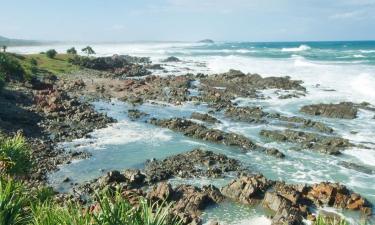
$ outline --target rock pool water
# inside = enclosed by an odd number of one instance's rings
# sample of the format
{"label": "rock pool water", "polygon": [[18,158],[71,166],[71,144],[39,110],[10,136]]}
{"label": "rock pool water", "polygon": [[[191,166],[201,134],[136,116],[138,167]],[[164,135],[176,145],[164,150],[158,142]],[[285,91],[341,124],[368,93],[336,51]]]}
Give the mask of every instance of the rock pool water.
{"label": "rock pool water", "polygon": [[[126,112],[134,107],[120,101],[114,100],[110,102],[97,102],[93,103],[96,109],[105,113],[117,119],[118,123],[92,133],[91,138],[76,140],[70,143],[62,143],[65,148],[75,148],[87,150],[93,154],[91,158],[74,162],[60,167],[60,170],[50,175],[50,183],[60,191],[69,191],[70,185],[62,182],[65,177],[71,178],[72,182],[81,183],[97,177],[110,170],[117,169],[122,170],[126,168],[142,168],[145,161],[152,158],[161,158],[200,147],[225,154],[231,157],[241,160],[250,170],[262,173],[269,179],[282,180],[292,183],[312,183],[324,181],[340,182],[363,195],[373,203],[375,203],[375,174],[366,174],[339,166],[339,161],[348,161],[372,167],[370,156],[374,154],[372,149],[353,149],[346,151],[340,156],[333,156],[322,154],[307,150],[296,151],[291,149],[292,144],[270,142],[259,136],[259,131],[264,128],[271,129],[286,129],[278,124],[253,124],[230,121],[220,113],[214,115],[223,122],[213,127],[242,134],[265,146],[276,146],[288,156],[284,159],[277,159],[258,152],[252,152],[245,154],[239,153],[238,149],[188,138],[179,133],[175,133],[167,129],[156,127],[142,121],[130,121]],[[367,112],[360,112],[359,118],[352,121],[329,119],[322,119],[339,133],[357,143],[365,143],[369,146],[374,146],[370,139],[371,135],[366,132],[374,126]],[[191,103],[179,106],[164,105],[147,103],[136,108],[147,113],[152,117],[162,118],[179,117],[189,117],[193,111],[207,112],[208,108],[204,105],[195,105]],[[232,210],[229,203],[225,205],[207,210],[206,218],[216,218],[224,220],[229,218],[223,212],[233,211],[238,223],[251,216],[259,220],[259,210],[253,208],[246,214],[240,213],[243,207],[232,203]],[[269,102],[256,102],[248,100],[238,100],[241,105],[251,105],[255,104],[262,105],[267,109],[292,115],[299,114],[297,109],[303,102],[286,100],[285,105],[269,108]],[[220,186],[224,185],[230,179],[209,180],[205,179],[183,180],[175,179],[172,183],[192,183],[198,185],[210,183]],[[350,133],[351,130],[359,131],[360,139]]]}

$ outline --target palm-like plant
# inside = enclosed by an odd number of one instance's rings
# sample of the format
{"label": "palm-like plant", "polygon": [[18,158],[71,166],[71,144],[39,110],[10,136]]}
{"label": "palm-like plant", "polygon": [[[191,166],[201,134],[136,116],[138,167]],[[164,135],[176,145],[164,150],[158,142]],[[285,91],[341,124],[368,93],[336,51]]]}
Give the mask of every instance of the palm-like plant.
{"label": "palm-like plant", "polygon": [[21,133],[17,133],[14,137],[9,138],[5,137],[0,137],[0,170],[4,173],[11,175],[23,175],[28,172],[31,167],[29,147]]}
{"label": "palm-like plant", "polygon": [[3,52],[6,52],[7,47],[8,46],[4,45],[2,47]]}
{"label": "palm-like plant", "polygon": [[25,211],[25,205],[26,207],[28,202],[27,200],[25,190],[22,184],[16,182],[11,179],[0,178],[0,225],[8,225],[10,224],[15,225],[26,224],[28,217]]}
{"label": "palm-like plant", "polygon": [[96,54],[94,50],[93,51],[92,47],[88,46],[84,48],[83,47],[82,52],[83,52],[87,54],[87,56],[94,54]]}

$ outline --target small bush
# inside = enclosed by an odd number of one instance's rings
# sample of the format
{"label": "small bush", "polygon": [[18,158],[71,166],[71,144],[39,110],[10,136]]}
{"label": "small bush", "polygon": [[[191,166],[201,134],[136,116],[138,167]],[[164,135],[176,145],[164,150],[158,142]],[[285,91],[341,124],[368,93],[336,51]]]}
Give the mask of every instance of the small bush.
{"label": "small bush", "polygon": [[77,53],[76,49],[73,47],[67,50],[67,54],[69,54],[76,55]]}
{"label": "small bush", "polygon": [[5,76],[6,79],[11,79],[22,80],[25,72],[21,65],[18,61],[16,57],[8,53],[0,53],[0,73],[4,75],[1,76]]}
{"label": "small bush", "polygon": [[10,225],[25,224],[28,219],[28,215],[27,211],[28,199],[27,201],[28,196],[22,184],[18,183],[11,179],[7,179],[0,177],[0,225]]}
{"label": "small bush", "polygon": [[55,58],[56,54],[57,56],[57,51],[55,49],[51,49],[47,51],[46,50],[46,55],[47,57],[52,59]]}
{"label": "small bush", "polygon": [[19,133],[13,137],[9,138],[5,137],[0,137],[0,173],[4,174],[3,173],[11,175],[23,175],[29,171],[31,167],[30,154],[29,147],[24,137]]}
{"label": "small bush", "polygon": [[37,66],[38,64],[37,60],[35,58],[31,58],[30,60],[30,64],[34,66]]}
{"label": "small bush", "polygon": [[0,74],[0,94],[5,85],[5,76],[1,71]]}

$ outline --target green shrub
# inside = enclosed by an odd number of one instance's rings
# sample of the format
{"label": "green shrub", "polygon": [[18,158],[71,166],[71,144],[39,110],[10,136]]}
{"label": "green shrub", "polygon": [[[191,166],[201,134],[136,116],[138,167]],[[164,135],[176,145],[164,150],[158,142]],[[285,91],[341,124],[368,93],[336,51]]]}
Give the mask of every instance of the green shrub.
{"label": "green shrub", "polygon": [[0,177],[0,225],[12,225],[25,224],[29,217],[27,212],[28,196],[22,184],[18,183],[11,179],[7,179]]}
{"label": "green shrub", "polygon": [[38,64],[37,60],[35,58],[31,58],[30,60],[30,64],[34,66],[37,66]]}
{"label": "green shrub", "polygon": [[5,76],[1,71],[0,74],[0,94],[5,85]]}
{"label": "green shrub", "polygon": [[98,204],[94,207],[83,207],[77,203],[69,202],[62,206],[50,201],[40,204],[32,205],[32,224],[37,225],[50,225],[61,224],[66,225],[70,224],[75,225],[158,225],[180,225],[181,223],[175,216],[171,216],[170,211],[170,205],[161,204],[163,205],[150,204],[145,199],[140,199],[140,204],[138,207],[134,207],[117,192],[114,196],[105,191],[105,193],[97,196],[98,200]]}
{"label": "green shrub", "polygon": [[349,225],[349,223],[342,219],[337,220],[336,218],[326,218],[323,216],[318,216],[316,220],[313,224],[314,225]]}
{"label": "green shrub", "polygon": [[25,72],[21,65],[18,61],[17,58],[12,55],[8,53],[0,53],[0,73],[2,73],[6,78],[11,79],[22,80]]}
{"label": "green shrub", "polygon": [[76,49],[73,47],[71,48],[66,51],[68,55],[69,54],[76,55],[77,53]]}
{"label": "green shrub", "polygon": [[57,56],[57,51],[55,49],[51,49],[47,51],[46,50],[46,55],[47,57],[52,59],[55,58],[56,54]]}
{"label": "green shrub", "polygon": [[0,172],[5,173],[11,175],[23,175],[29,171],[31,167],[30,154],[29,146],[26,142],[25,138],[19,133],[13,137],[9,138],[5,137],[0,137]]}

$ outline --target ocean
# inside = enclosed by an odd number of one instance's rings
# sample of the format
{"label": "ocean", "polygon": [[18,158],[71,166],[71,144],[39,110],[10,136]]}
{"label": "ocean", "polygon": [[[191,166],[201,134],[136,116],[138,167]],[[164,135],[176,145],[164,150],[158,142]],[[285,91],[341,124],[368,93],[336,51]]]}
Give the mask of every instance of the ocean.
{"label": "ocean", "polygon": [[[70,190],[62,181],[67,176],[80,183],[97,177],[111,169],[142,168],[144,161],[151,158],[161,158],[200,147],[222,153],[238,159],[254,171],[264,174],[267,178],[294,183],[313,183],[323,181],[340,182],[367,198],[371,203],[375,204],[375,174],[369,174],[346,168],[339,164],[343,161],[352,162],[375,170],[375,112],[360,109],[357,119],[348,120],[325,118],[313,118],[334,128],[336,134],[348,139],[353,143],[363,145],[368,148],[354,148],[344,151],[341,156],[330,156],[310,151],[295,151],[290,144],[265,141],[259,134],[260,129],[285,129],[275,124],[249,124],[230,121],[221,114],[215,115],[223,121],[214,128],[243,134],[262,145],[281,149],[288,157],[282,160],[275,159],[255,152],[240,154],[229,147],[225,147],[185,137],[179,134],[141,122],[131,121],[127,116],[127,110],[134,107],[114,99],[110,102],[99,101],[93,103],[96,109],[116,118],[119,122],[107,128],[94,131],[91,138],[61,144],[65,149],[75,148],[78,144],[80,149],[89,150],[94,155],[89,159],[76,161],[71,164],[61,166],[59,171],[50,174],[50,183],[61,192]],[[375,41],[339,42],[277,42],[261,43],[243,42],[191,43],[180,42],[91,44],[98,56],[109,56],[115,54],[123,54],[151,57],[153,63],[162,63],[167,71],[152,71],[157,75],[163,76],[191,73],[201,73],[210,74],[226,72],[230,69],[240,70],[246,73],[257,73],[263,76],[286,76],[303,81],[308,93],[305,97],[289,99],[280,99],[275,96],[268,99],[257,100],[240,98],[235,100],[240,106],[262,106],[265,111],[276,112],[291,116],[303,116],[299,111],[301,106],[314,103],[337,103],[343,101],[351,101],[356,103],[367,102],[375,106]],[[208,210],[204,214],[205,220],[218,219],[224,224],[271,224],[259,208],[245,207],[231,202]],[[137,108],[157,118],[188,117],[193,111],[204,112],[210,110],[204,105],[185,104],[181,106],[163,106],[147,103]],[[60,53],[73,46],[80,50],[84,45],[80,44],[57,44],[49,46],[10,47],[9,51],[13,52],[31,54],[54,48]],[[228,180],[224,179],[213,180],[201,179],[187,180],[175,179],[174,183],[191,183],[197,185],[211,184],[224,185]],[[344,215],[353,224],[359,224],[358,216],[335,209],[336,213]],[[167,63],[161,61],[170,55],[181,58],[181,62]]]}

